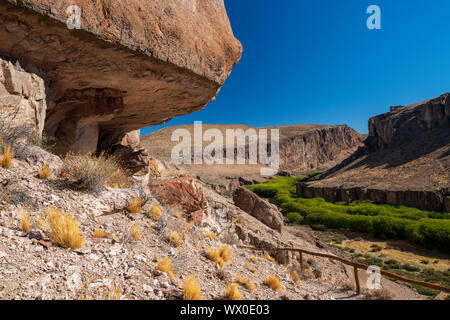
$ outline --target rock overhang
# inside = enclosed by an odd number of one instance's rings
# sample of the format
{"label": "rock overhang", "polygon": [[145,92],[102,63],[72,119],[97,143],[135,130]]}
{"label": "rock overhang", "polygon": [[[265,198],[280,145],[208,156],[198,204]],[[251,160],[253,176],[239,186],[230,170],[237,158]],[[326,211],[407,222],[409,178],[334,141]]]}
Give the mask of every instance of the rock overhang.
{"label": "rock overhang", "polygon": [[[43,76],[46,81],[48,106],[45,128],[48,136],[71,136],[79,144],[80,140],[96,138],[106,144],[119,141],[125,133],[144,127],[164,123],[176,116],[187,114],[201,109],[214,98],[233,68],[240,59],[242,47],[234,37],[222,0],[155,1],[76,1],[81,10],[81,29],[70,30],[66,25],[68,17],[66,10],[73,2],[63,0],[34,0],[24,1],[0,0],[0,54],[20,61],[27,71],[33,71]],[[60,148],[61,153],[71,150],[69,144]],[[96,144],[91,141],[89,148]]]}

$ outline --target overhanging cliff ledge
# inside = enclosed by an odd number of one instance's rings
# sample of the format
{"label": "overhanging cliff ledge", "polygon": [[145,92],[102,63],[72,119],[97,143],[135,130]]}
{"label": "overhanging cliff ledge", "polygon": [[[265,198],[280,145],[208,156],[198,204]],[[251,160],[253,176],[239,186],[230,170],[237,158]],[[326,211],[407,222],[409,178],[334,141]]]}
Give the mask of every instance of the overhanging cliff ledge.
{"label": "overhanging cliff ledge", "polygon": [[65,23],[69,17],[65,10],[74,3],[64,0],[32,0],[26,1],[0,0],[0,55],[11,61],[17,61],[26,72],[37,74],[44,79],[47,89],[47,107],[44,127],[47,135],[56,137],[58,153],[95,151],[99,147],[119,142],[127,133],[143,127],[164,123],[176,116],[184,115],[204,108],[215,96],[241,57],[242,46],[234,36],[227,16],[223,0],[191,1],[147,1],[81,0],[76,3],[81,10],[81,28],[70,30]]}

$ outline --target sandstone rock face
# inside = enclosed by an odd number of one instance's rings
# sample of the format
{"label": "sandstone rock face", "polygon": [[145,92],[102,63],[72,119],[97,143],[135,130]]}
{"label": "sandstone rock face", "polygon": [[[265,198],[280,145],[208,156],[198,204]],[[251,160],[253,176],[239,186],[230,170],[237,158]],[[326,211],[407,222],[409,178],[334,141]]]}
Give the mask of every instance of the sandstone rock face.
{"label": "sandstone rock face", "polygon": [[320,180],[298,185],[297,190],[298,194],[306,198],[321,197],[329,201],[335,201],[372,200],[377,202],[415,207],[423,210],[440,211],[450,211],[446,204],[450,191],[450,101],[449,94],[445,94],[440,97],[406,107],[392,107],[390,112],[369,119],[369,136],[366,140],[364,146],[340,164],[323,174]]}
{"label": "sandstone rock face", "polygon": [[349,156],[364,142],[365,136],[358,133],[346,125],[313,129],[302,134],[290,137],[280,141],[280,170],[288,172],[293,174],[306,172],[314,170],[321,170],[330,168],[336,165]]}
{"label": "sandstone rock face", "polygon": [[233,197],[234,204],[238,207],[256,218],[271,228],[277,230],[281,232],[284,221],[283,215],[273,206],[268,202],[260,198],[252,192],[244,188],[240,187],[234,192]]}
{"label": "sandstone rock face", "polygon": [[150,189],[152,193],[160,202],[164,202],[168,205],[177,205],[182,207],[185,212],[190,214],[196,212],[193,216],[198,215],[198,211],[206,208],[207,206],[204,193],[203,192],[202,187],[195,178],[187,177],[186,178],[164,179],[151,181],[150,185]]}
{"label": "sandstone rock face", "polygon": [[70,30],[65,23],[69,17],[67,10],[74,2],[65,0],[32,0],[26,1],[0,0],[0,54],[19,61],[27,71],[37,68],[44,71],[44,78],[48,88],[45,128],[47,135],[57,137],[59,154],[71,151],[83,153],[95,150],[98,146],[112,145],[121,141],[125,134],[143,127],[164,123],[173,117],[190,113],[201,109],[214,98],[234,66],[240,59],[242,47],[234,37],[226,13],[223,0],[146,1],[80,0],[75,3],[81,9],[81,28]]}
{"label": "sandstone rock face", "polygon": [[5,121],[11,121],[11,126],[28,125],[40,135],[44,127],[47,104],[45,98],[45,87],[43,79],[34,73],[25,72],[18,64],[14,64],[10,61],[0,59],[0,114],[4,117]]}
{"label": "sandstone rock face", "polygon": [[391,112],[380,115],[369,119],[369,136],[366,144],[369,149],[373,151],[388,148],[399,144],[408,142],[429,132],[435,131],[440,129],[449,130],[450,126],[450,98],[448,93],[437,98],[409,106],[403,108],[402,106],[391,108]]}

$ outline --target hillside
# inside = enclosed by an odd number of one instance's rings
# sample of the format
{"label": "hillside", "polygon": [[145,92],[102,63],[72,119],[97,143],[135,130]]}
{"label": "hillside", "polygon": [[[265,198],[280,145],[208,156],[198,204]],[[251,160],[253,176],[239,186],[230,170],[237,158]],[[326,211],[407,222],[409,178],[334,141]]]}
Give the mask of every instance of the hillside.
{"label": "hillside", "polygon": [[330,201],[344,201],[360,199],[367,199],[397,205],[406,205],[426,210],[445,211],[450,212],[450,201],[448,197],[450,188],[450,103],[449,94],[445,94],[437,98],[408,106],[392,107],[390,112],[369,119],[369,136],[365,142],[365,146],[342,163],[323,174],[320,180],[308,183],[299,189],[299,193],[306,197],[318,196],[323,197]]}
{"label": "hillside", "polygon": [[[254,129],[280,129],[280,172],[285,172],[292,175],[298,175],[317,170],[326,170],[336,165],[354,152],[362,143],[365,137],[347,126],[303,125],[284,126],[260,128]],[[222,190],[231,191],[236,185],[261,182],[267,180],[260,176],[260,165],[183,165],[182,167],[193,175],[198,176],[204,181]],[[170,160],[172,148],[179,142],[171,142],[171,136],[173,131],[179,128],[187,129],[193,137],[193,125],[183,125],[164,128],[141,138],[142,145],[148,150],[150,155],[161,159]],[[218,129],[224,134],[226,129],[241,129],[246,130],[253,127],[242,125],[217,125],[203,124],[203,131],[213,128]]]}
{"label": "hillside", "polygon": [[[225,290],[238,274],[251,280],[255,287],[251,290],[239,286],[244,299],[372,299],[371,295],[354,296],[352,269],[324,258],[308,257],[299,285],[288,275],[294,270],[298,270],[298,257],[280,257],[272,254],[275,247],[300,247],[311,251],[337,254],[332,249],[324,247],[307,227],[285,228],[282,233],[276,232],[235,206],[232,201],[219,195],[202,183],[171,167],[159,173],[161,178],[146,188],[145,194],[154,194],[142,206],[142,213],[131,213],[126,205],[135,197],[147,197],[137,188],[105,188],[97,195],[77,189],[72,180],[58,173],[61,159],[35,147],[28,149],[27,159],[13,159],[11,169],[0,168],[0,299],[144,299],[167,300],[182,298],[184,281],[190,276],[198,278],[203,299],[223,299]],[[80,249],[65,248],[55,243],[49,230],[49,221],[39,222],[51,207],[71,214],[80,231],[85,243]],[[418,299],[422,297],[407,286],[383,279],[383,285],[393,298]],[[230,255],[223,267],[207,258],[206,251],[210,248],[221,248],[229,245]],[[200,216],[186,208],[196,206],[182,195],[188,185],[194,186],[195,194],[205,200]],[[268,275],[278,275],[282,288],[275,292],[263,283]],[[280,264],[267,255],[240,249],[239,244],[265,248]],[[39,179],[36,175],[44,163],[49,163],[52,169],[49,179]],[[157,184],[173,189],[170,195],[177,204],[169,205],[168,199],[158,192]],[[172,273],[163,271],[158,262],[167,257],[172,262]],[[26,209],[31,230],[24,233],[22,205]],[[179,242],[171,242],[168,237],[175,231],[179,234]],[[161,210],[161,216],[155,215],[155,206]],[[191,181],[184,187],[178,187],[184,181]],[[98,236],[96,228],[105,232]],[[361,278],[365,279],[365,272],[361,271]]]}

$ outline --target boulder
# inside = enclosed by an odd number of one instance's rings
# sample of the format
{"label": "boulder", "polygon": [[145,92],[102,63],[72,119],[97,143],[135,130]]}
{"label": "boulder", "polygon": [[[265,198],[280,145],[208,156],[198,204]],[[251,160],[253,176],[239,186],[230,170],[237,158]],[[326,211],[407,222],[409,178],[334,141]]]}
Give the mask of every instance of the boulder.
{"label": "boulder", "polygon": [[45,97],[45,89],[44,80],[36,74],[25,72],[18,64],[14,65],[11,61],[0,59],[0,115],[10,128],[21,126],[28,128],[27,132],[35,131],[36,134],[41,135],[44,127],[44,123],[47,107]]}
{"label": "boulder", "polygon": [[45,163],[48,165],[52,172],[56,172],[60,170],[63,166],[63,162],[61,158],[48,152],[37,146],[28,145],[24,147],[24,150],[22,151],[22,155],[27,162],[33,165],[38,165],[36,166],[42,167]]}
{"label": "boulder", "polygon": [[187,214],[196,213],[192,216],[198,216],[197,211],[205,209],[207,206],[207,201],[200,183],[195,178],[189,177],[182,177],[184,178],[151,180],[149,187],[152,193],[159,201],[169,205],[173,205],[180,206]]}
{"label": "boulder", "polygon": [[277,230],[281,232],[284,222],[284,218],[282,214],[272,205],[269,202],[262,199],[252,192],[245,188],[241,187],[234,192],[233,197],[234,204],[241,209],[259,220],[271,228]]}
{"label": "boulder", "polygon": [[[32,0],[26,1],[0,0],[0,54],[21,62],[26,71],[36,68],[45,71],[43,75],[47,86],[47,114],[45,122],[45,130],[48,136],[54,136],[57,140],[57,151],[61,154],[69,152],[83,153],[95,151],[98,146],[110,146],[121,142],[127,133],[145,127],[165,123],[174,117],[203,109],[215,96],[241,57],[242,46],[234,36],[227,16],[223,0],[185,0],[169,1],[125,0],[121,1],[101,0],[97,1],[81,0],[75,2],[67,0]],[[30,87],[11,82],[7,90],[29,94]],[[73,5],[79,6],[81,25],[66,24],[74,14]]]}

